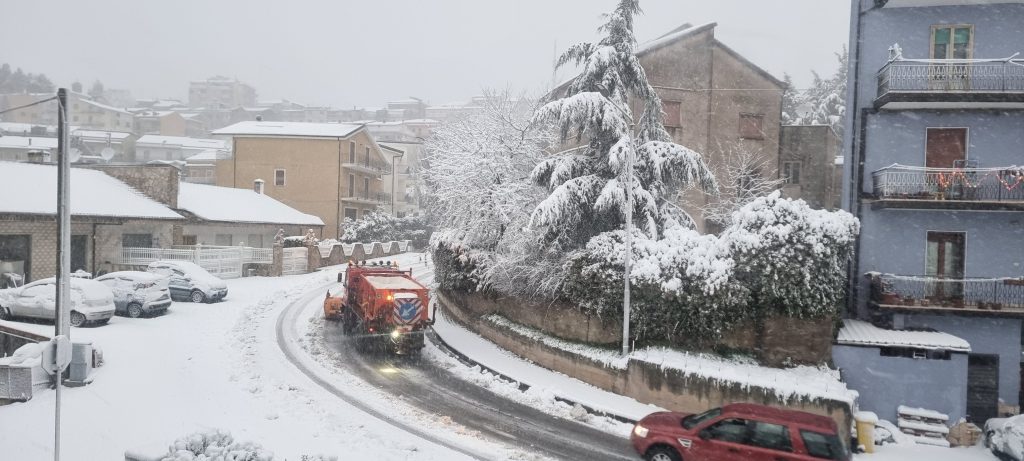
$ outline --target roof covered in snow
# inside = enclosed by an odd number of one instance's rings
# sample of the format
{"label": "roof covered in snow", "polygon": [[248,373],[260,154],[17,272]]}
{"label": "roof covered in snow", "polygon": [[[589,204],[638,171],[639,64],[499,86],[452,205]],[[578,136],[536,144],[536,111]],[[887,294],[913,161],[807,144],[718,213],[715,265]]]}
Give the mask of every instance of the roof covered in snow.
{"label": "roof covered in snow", "polygon": [[57,146],[57,138],[24,136],[0,136],[0,148],[24,148],[55,149]]}
{"label": "roof covered in snow", "polygon": [[139,138],[136,142],[137,146],[145,145],[178,146],[182,148],[195,149],[226,149],[226,140],[192,138],[187,137],[152,135],[146,135]]}
{"label": "roof covered in snow", "polygon": [[297,137],[314,137],[343,138],[350,136],[363,127],[359,124],[335,123],[273,122],[244,121],[216,130],[211,134],[218,135],[282,136]]}
{"label": "roof covered in snow", "polygon": [[98,138],[102,140],[110,139],[113,140],[123,140],[133,135],[132,133],[126,132],[111,131],[91,130],[76,130],[72,132],[72,136],[75,136],[85,138]]}
{"label": "roof covered in snow", "polygon": [[296,210],[266,195],[256,193],[252,190],[181,182],[179,188],[178,207],[208,221],[302,225],[323,226],[323,221],[319,218]]}
{"label": "roof covered in snow", "polygon": [[695,26],[687,23],[682,25],[671,31],[655,39],[642,44],[638,45],[635,51],[635,55],[641,55],[650,52],[679,40],[716,27],[717,23],[712,22]]}
{"label": "roof covered in snow", "polygon": [[890,330],[877,327],[865,321],[847,319],[839,332],[836,342],[843,345],[868,346],[886,346],[905,347],[925,349],[943,349],[961,352],[971,352],[970,344],[966,341],[953,335],[941,332]]}
{"label": "roof covered in snow", "polygon": [[[127,185],[100,171],[73,167],[70,171],[70,201],[72,216],[88,216],[151,219],[181,219],[182,217],[164,205],[149,198]],[[57,165],[4,162],[0,162],[0,198],[0,213],[19,214],[56,215],[57,191]]]}
{"label": "roof covered in snow", "polygon": [[208,149],[200,152],[185,159],[187,163],[196,163],[207,162],[230,158],[230,154],[226,151],[214,149]]}

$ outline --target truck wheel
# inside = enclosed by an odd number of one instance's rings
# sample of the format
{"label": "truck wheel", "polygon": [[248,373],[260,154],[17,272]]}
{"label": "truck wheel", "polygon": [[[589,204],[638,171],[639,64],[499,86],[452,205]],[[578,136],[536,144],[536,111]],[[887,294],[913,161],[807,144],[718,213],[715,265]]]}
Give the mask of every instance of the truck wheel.
{"label": "truck wheel", "polygon": [[206,298],[204,294],[202,292],[198,290],[193,290],[190,295],[189,299],[194,303],[200,303],[204,302]]}
{"label": "truck wheel", "polygon": [[87,318],[82,314],[76,311],[72,311],[70,314],[69,321],[70,325],[75,327],[79,327],[85,324]]}
{"label": "truck wheel", "polygon": [[127,309],[127,315],[131,318],[138,318],[143,316],[144,312],[141,305],[137,303],[132,303],[127,306],[126,311]]}
{"label": "truck wheel", "polygon": [[644,458],[649,461],[682,461],[681,457],[673,448],[665,446],[655,446],[648,450]]}
{"label": "truck wheel", "polygon": [[7,309],[3,308],[4,307],[0,306],[0,320],[10,320],[12,317]]}

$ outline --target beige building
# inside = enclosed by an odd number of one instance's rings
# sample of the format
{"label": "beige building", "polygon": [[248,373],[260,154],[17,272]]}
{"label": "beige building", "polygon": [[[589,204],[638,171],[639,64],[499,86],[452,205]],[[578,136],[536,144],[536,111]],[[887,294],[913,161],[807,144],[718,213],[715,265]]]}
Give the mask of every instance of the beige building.
{"label": "beige building", "polygon": [[346,218],[357,219],[378,207],[388,207],[392,199],[381,176],[390,172],[390,160],[363,125],[330,123],[261,122],[241,122],[213,132],[215,136],[231,138],[231,159],[217,161],[217,185],[251,189],[257,180],[265,180],[265,194],[293,208],[318,217],[325,223],[323,238],[338,238],[339,226]]}
{"label": "beige building", "polygon": [[189,91],[189,106],[195,108],[207,108],[214,109],[221,108],[250,107],[256,105],[256,92],[253,87],[235,79],[217,76],[203,81],[196,81],[190,82]]}
{"label": "beige building", "polygon": [[[716,22],[698,26],[684,25],[656,39],[639,46],[636,52],[651,84],[662,99],[664,123],[675,142],[701,153],[715,173],[719,181],[726,180],[723,171],[730,156],[740,151],[755,155],[764,166],[763,177],[778,178],[780,118],[784,83],[715,38]],[[696,221],[699,230],[714,232],[718,226],[703,219],[698,209],[715,198],[691,191],[684,194],[683,205]]]}

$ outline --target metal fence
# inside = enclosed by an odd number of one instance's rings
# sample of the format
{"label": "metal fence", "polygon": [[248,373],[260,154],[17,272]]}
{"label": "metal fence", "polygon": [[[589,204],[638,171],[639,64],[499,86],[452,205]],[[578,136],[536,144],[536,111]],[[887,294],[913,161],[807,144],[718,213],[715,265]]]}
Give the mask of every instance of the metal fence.
{"label": "metal fence", "polygon": [[382,192],[372,192],[356,191],[346,195],[343,199],[365,201],[381,204],[392,204],[392,198],[391,194]]}
{"label": "metal fence", "polygon": [[872,283],[871,299],[878,304],[893,306],[915,306],[929,308],[936,307],[1024,311],[1024,278],[964,278],[960,279],[923,276],[911,276],[888,274],[868,274]]}
{"label": "metal fence", "polygon": [[172,248],[140,248],[128,247],[122,248],[120,263],[124,265],[143,266],[158,260],[172,260],[193,262],[219,278],[228,279],[242,277],[245,264],[273,264],[273,254],[272,249],[264,248],[214,246],[198,245],[196,246],[176,246]]}
{"label": "metal fence", "polygon": [[291,247],[283,249],[283,254],[282,275],[293,275],[306,273],[308,264],[308,247]]}
{"label": "metal fence", "polygon": [[926,168],[895,165],[873,172],[874,193],[877,198],[884,199],[953,200],[970,201],[1024,201],[1024,168],[1018,167],[994,168]]}
{"label": "metal fence", "polygon": [[885,65],[878,73],[878,97],[891,92],[919,92],[923,93],[934,92],[976,92],[981,93],[1024,92],[1024,61],[1017,60],[1009,61],[984,61],[952,60],[946,61],[936,60],[931,62],[919,61],[893,61]]}

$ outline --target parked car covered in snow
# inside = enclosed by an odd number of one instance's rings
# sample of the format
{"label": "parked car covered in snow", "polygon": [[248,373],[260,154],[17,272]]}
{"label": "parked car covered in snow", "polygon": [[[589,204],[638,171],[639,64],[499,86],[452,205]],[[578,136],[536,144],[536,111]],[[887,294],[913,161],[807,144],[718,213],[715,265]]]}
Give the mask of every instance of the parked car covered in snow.
{"label": "parked car covered in snow", "polygon": [[198,265],[188,261],[156,261],[149,264],[147,271],[156,274],[169,277],[169,288],[172,299],[196,302],[214,302],[225,298],[227,294],[227,286],[224,281],[214,276]]}
{"label": "parked car covered in snow", "polygon": [[169,277],[149,272],[133,271],[121,271],[106,274],[96,278],[96,281],[104,284],[112,290],[117,314],[126,315],[133,318],[141,317],[141,315],[166,311],[171,306],[171,299],[169,289]]}
{"label": "parked car covered in snow", "polygon": [[[56,278],[49,278],[36,281],[20,287],[0,291],[0,317],[5,319],[19,317],[54,320],[56,316]],[[106,324],[115,313],[114,297],[112,291],[102,283],[87,279],[72,277],[69,278],[70,324],[77,327],[89,323]]]}
{"label": "parked car covered in snow", "polygon": [[1024,461],[1024,414],[1007,418],[992,418],[986,421],[984,429],[985,441],[986,446],[1003,459],[1011,459],[1017,461]]}
{"label": "parked car covered in snow", "polygon": [[752,404],[732,404],[697,414],[689,414],[674,412],[657,412],[644,417],[635,425],[631,435],[632,444],[639,454],[650,461],[711,460],[762,460],[783,459],[797,461],[827,460],[848,461],[851,455],[841,441],[836,422],[827,417],[799,411],[787,410]]}

